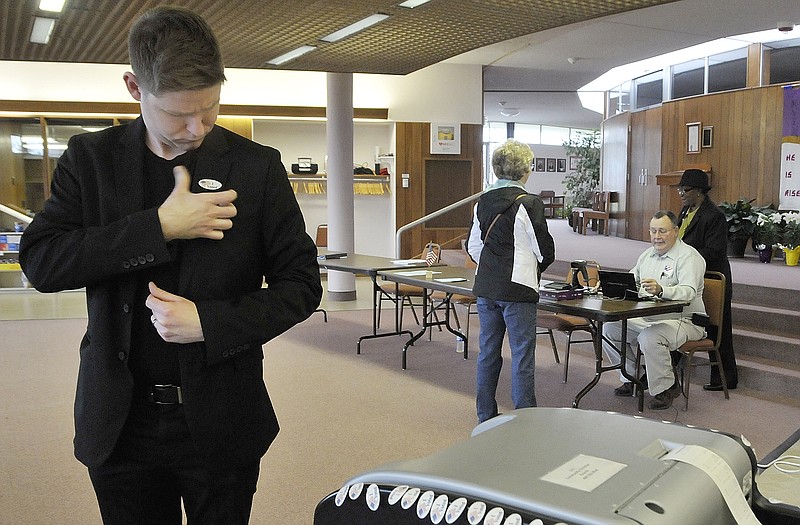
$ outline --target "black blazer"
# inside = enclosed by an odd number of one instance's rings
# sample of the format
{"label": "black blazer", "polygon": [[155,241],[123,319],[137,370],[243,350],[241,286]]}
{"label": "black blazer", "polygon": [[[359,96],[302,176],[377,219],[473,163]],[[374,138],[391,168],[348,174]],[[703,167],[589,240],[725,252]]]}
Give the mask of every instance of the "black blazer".
{"label": "black blazer", "polygon": [[[198,186],[201,179],[213,179],[237,191],[237,215],[222,241],[196,239],[184,242],[180,262],[178,294],[196,303],[206,341],[187,345],[178,354],[185,413],[193,440],[211,460],[242,463],[261,457],[277,434],[278,423],[263,381],[263,344],[309,316],[319,304],[322,293],[314,243],[306,233],[304,221],[277,151],[257,144],[216,126],[199,149],[191,190],[195,192],[209,191]],[[127,364],[130,351],[132,310],[138,270],[171,260],[155,208],[143,209],[144,126],[141,117],[131,124],[72,137],[54,172],[51,196],[22,236],[19,259],[29,280],[40,291],[49,292],[86,287],[89,326],[80,346],[80,364],[75,404],[75,455],[86,466],[98,466],[111,454],[127,417],[135,388]]]}
{"label": "black blazer", "polygon": [[[729,286],[731,285],[731,270],[727,255],[727,238],[728,226],[724,213],[706,196],[698,208],[694,217],[687,227],[682,240],[697,249],[706,261],[706,271],[717,271],[723,273]],[[679,225],[681,224],[689,208],[685,206],[681,209]]]}

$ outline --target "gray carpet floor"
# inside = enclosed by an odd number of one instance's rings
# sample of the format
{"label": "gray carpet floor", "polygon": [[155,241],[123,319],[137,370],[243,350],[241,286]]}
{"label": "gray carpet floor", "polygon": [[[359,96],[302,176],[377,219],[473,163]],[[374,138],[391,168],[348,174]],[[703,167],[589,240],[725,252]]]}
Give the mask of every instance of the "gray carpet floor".
{"label": "gray carpet floor", "polygon": [[[474,399],[475,358],[455,353],[453,335],[433,330],[433,342],[423,338],[409,352],[409,370],[400,370],[400,353],[405,337],[391,337],[363,342],[361,356],[354,351],[358,336],[370,332],[371,313],[365,310],[330,311],[328,324],[319,313],[265,346],[265,370],[267,383],[283,429],[262,462],[262,473],[253,507],[252,524],[311,523],[315,504],[355,474],[390,461],[424,456],[468,437],[475,424]],[[86,471],[72,456],[72,406],[77,366],[77,344],[85,328],[85,318],[0,322],[5,342],[0,350],[0,524],[100,524],[99,515]],[[694,384],[689,412],[675,408],[659,412],[646,410],[642,416],[705,427],[743,436],[753,444],[757,457],[763,457],[797,429],[800,419],[800,406],[788,400],[761,398],[745,390],[734,391],[726,402],[721,393],[707,393]],[[538,343],[536,376],[538,405],[567,407],[593,374],[593,360],[589,348],[574,347],[568,384],[562,383],[562,366],[556,364],[547,339],[541,336]],[[609,374],[581,401],[581,409],[607,410],[636,415],[635,399],[613,397],[612,390],[618,383],[615,372]],[[507,366],[497,394],[503,411],[511,410]],[[469,340],[477,347],[478,324],[475,319]],[[558,338],[563,353],[564,339]]]}

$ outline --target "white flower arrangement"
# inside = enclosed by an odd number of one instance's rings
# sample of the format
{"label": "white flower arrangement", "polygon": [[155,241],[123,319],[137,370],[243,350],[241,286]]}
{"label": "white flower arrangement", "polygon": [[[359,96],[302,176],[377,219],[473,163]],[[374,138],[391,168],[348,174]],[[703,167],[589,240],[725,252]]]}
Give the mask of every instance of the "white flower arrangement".
{"label": "white flower arrangement", "polygon": [[781,214],[783,226],[780,238],[780,242],[779,246],[784,249],[792,249],[800,247],[800,212],[786,212]]}
{"label": "white flower arrangement", "polygon": [[770,248],[779,241],[783,219],[781,213],[763,213],[759,212],[757,215],[756,225],[754,235],[756,243],[756,249],[761,250]]}

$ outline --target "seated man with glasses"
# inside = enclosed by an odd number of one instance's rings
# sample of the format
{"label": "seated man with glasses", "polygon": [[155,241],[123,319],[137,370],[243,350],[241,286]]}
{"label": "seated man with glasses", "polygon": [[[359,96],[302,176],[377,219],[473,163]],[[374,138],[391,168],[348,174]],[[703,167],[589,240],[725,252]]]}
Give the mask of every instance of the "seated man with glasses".
{"label": "seated man with glasses", "polygon": [[[641,377],[653,397],[647,406],[654,410],[662,410],[670,407],[681,391],[674,375],[670,353],[689,340],[699,340],[705,336],[704,328],[692,324],[693,313],[706,314],[702,298],[706,265],[704,260],[697,250],[679,239],[677,221],[673,212],[661,210],[655,213],[650,222],[650,236],[652,246],[642,253],[632,271],[642,293],[649,294],[668,300],[677,300],[690,302],[681,312],[629,319],[627,325],[626,369],[631,377]],[[603,349],[608,360],[614,364],[620,364],[620,354],[608,341],[620,346],[621,334],[621,322],[614,322],[603,325]],[[636,342],[641,349],[647,371],[646,379],[640,371],[635,371]],[[633,394],[633,384],[620,375],[624,384],[613,391],[619,396],[629,396]]]}

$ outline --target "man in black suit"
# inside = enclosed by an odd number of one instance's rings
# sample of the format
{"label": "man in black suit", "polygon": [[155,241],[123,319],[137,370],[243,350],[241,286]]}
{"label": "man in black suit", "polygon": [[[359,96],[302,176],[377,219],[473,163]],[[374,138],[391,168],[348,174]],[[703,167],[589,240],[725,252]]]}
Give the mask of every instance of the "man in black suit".
{"label": "man in black suit", "polygon": [[89,326],[80,346],[80,366],[75,404],[75,455],[88,467],[105,524],[181,524],[181,501],[190,524],[247,524],[262,457],[278,432],[278,423],[263,380],[263,344],[309,316],[319,304],[322,293],[314,243],[309,236],[277,150],[257,144],[215,125],[225,73],[216,39],[205,21],[187,10],[157,7],[141,16],[131,27],[129,46],[132,70],[123,76],[128,91],[141,105],[141,117],[130,124],[72,137],[54,172],[51,196],[22,237],[20,259],[28,278],[40,291],[49,292],[86,287]]}
{"label": "man in black suit", "polygon": [[[732,288],[731,268],[727,256],[727,223],[724,213],[709,199],[708,192],[711,188],[708,181],[708,176],[704,171],[696,169],[685,170],[677,188],[683,204],[679,216],[679,231],[683,241],[698,250],[705,260],[707,271],[716,271],[725,275],[726,283],[724,313],[719,352],[728,388],[736,389],[738,381],[738,376],[732,340],[732,329],[731,310]],[[721,379],[717,367],[711,367],[710,382],[703,387],[707,390],[722,391]],[[710,354],[712,361],[714,356]]]}

